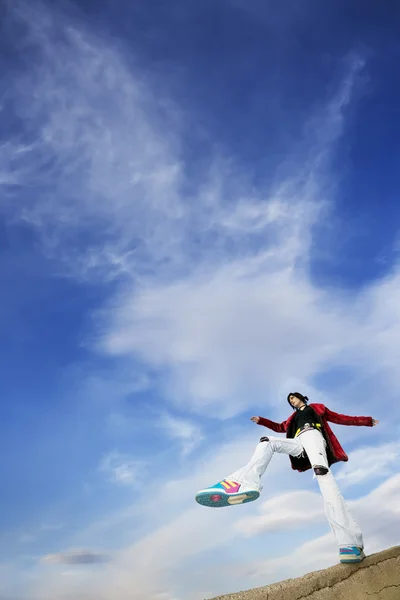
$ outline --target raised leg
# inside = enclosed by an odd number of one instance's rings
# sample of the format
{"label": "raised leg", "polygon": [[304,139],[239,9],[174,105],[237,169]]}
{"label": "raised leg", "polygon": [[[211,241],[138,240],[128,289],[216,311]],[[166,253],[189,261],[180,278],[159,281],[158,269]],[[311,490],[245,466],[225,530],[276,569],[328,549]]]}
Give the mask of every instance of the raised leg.
{"label": "raised leg", "polygon": [[252,486],[261,491],[263,487],[261,480],[274,454],[277,453],[289,454],[293,456],[298,456],[302,454],[303,448],[297,439],[293,439],[270,437],[263,437],[257,445],[253,454],[249,462],[243,467],[230,474],[228,479],[236,481],[246,485]]}
{"label": "raised leg", "polygon": [[243,467],[235,471],[225,479],[212,486],[199,491],[196,495],[196,501],[200,504],[212,507],[220,507],[244,503],[256,500],[260,495],[262,489],[261,478],[265,472],[272,458],[274,452],[290,454],[294,456],[299,456],[303,451],[303,447],[297,440],[281,438],[273,438],[263,437],[257,445],[253,454],[249,462]]}

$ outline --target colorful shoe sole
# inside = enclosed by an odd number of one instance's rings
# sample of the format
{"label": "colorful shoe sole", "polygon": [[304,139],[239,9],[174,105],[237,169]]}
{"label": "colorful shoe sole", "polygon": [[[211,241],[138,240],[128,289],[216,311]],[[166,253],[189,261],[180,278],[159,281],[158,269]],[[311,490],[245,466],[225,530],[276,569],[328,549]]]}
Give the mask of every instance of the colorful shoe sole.
{"label": "colorful shoe sole", "polygon": [[362,562],[365,558],[365,555],[362,549],[361,552],[355,552],[350,549],[349,550],[345,549],[347,550],[341,550],[340,553],[340,562],[343,564],[353,564]]}
{"label": "colorful shoe sole", "polygon": [[242,504],[254,501],[260,496],[260,491],[252,490],[246,492],[232,493],[228,494],[221,490],[215,488],[210,490],[204,490],[197,493],[195,497],[196,501],[201,505],[216,508]]}

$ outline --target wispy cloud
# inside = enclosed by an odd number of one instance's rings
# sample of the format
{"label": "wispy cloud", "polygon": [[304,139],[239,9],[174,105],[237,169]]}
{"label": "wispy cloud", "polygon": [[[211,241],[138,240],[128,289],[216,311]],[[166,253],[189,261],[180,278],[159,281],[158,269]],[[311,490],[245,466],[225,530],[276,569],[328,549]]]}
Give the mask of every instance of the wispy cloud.
{"label": "wispy cloud", "polygon": [[134,486],[138,484],[142,476],[145,465],[144,461],[136,459],[126,454],[124,454],[114,450],[101,459],[100,467],[100,471],[104,472],[109,479],[111,481],[121,485],[125,485]]}
{"label": "wispy cloud", "polygon": [[201,432],[201,428],[192,421],[182,418],[174,416],[168,413],[164,413],[156,423],[160,430],[160,435],[165,435],[174,440],[178,440],[181,444],[183,455],[189,454],[204,438]]}
{"label": "wispy cloud", "polygon": [[[8,153],[13,159],[12,172],[20,191],[27,188],[35,190],[35,196],[13,205],[13,213],[37,229],[48,255],[59,259],[76,275],[89,276],[91,272],[107,279],[129,270],[142,271],[150,261],[164,260],[166,255],[172,255],[182,210],[177,191],[181,176],[181,165],[163,118],[162,98],[157,103],[147,89],[140,73],[133,74],[123,55],[56,10],[48,11],[44,4],[37,2],[25,42],[32,47],[32,61],[29,71],[21,74],[10,91],[32,141],[22,154],[18,140],[9,144]],[[27,2],[17,2],[14,16],[21,21],[28,20],[31,11]]]}

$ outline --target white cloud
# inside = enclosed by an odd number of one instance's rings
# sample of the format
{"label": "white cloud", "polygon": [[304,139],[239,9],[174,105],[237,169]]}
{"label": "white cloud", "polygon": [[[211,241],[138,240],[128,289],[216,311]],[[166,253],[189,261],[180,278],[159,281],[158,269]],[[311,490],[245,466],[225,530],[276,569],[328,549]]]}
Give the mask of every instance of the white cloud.
{"label": "white cloud", "polygon": [[114,450],[104,457],[101,461],[100,466],[100,470],[106,474],[111,481],[123,485],[135,486],[139,484],[145,467],[145,463],[143,460],[139,460],[126,454],[124,454]]}
{"label": "white cloud", "polygon": [[347,324],[345,317],[332,307],[327,296],[314,290],[290,269],[265,274],[269,267],[249,261],[242,261],[213,273],[206,278],[194,278],[168,286],[148,288],[138,295],[126,297],[119,309],[113,313],[105,346],[111,353],[136,355],[156,366],[170,369],[170,397],[183,401],[189,399],[192,408],[208,413],[212,405],[214,416],[234,414],[248,405],[250,398],[263,392],[268,396],[271,391],[282,387],[288,378],[299,377],[306,379],[332,362],[342,349]]}
{"label": "white cloud", "polygon": [[362,528],[366,533],[366,544],[369,552],[375,552],[390,546],[398,544],[398,533],[400,525],[400,507],[398,501],[400,490],[400,473],[397,472],[394,476],[389,478],[363,498],[349,503],[349,505],[356,514]]}
{"label": "white cloud", "polygon": [[343,482],[343,485],[350,486],[365,482],[375,478],[385,478],[398,470],[398,466],[400,455],[400,442],[390,442],[375,446],[366,446],[360,447],[349,454],[349,462],[342,466],[336,476],[338,480]]}
{"label": "white cloud", "polygon": [[263,503],[259,509],[259,515],[248,517],[244,519],[239,519],[235,525],[235,529],[245,536],[249,537],[263,533],[288,530],[293,530],[315,523],[322,522],[325,518],[325,513],[323,503],[320,494],[303,490],[304,491],[292,491],[288,493],[275,496]]}
{"label": "white cloud", "polygon": [[204,439],[201,432],[201,428],[192,421],[174,416],[168,413],[165,413],[158,417],[156,424],[160,429],[160,435],[165,435],[172,439],[176,439],[181,442],[183,455],[186,456]]}
{"label": "white cloud", "polygon": [[[229,416],[241,411],[255,398],[263,397],[267,403],[273,403],[293,379],[302,380],[308,386],[316,374],[334,367],[356,369],[359,380],[372,374],[383,382],[382,394],[391,394],[398,381],[397,355],[400,321],[400,279],[396,271],[351,297],[340,292],[325,291],[316,287],[307,269],[295,267],[296,255],[305,260],[304,238],[308,235],[296,233],[296,209],[292,207],[294,222],[287,218],[277,250],[266,251],[256,256],[233,260],[223,265],[209,266],[175,283],[162,284],[149,283],[136,290],[123,292],[106,319],[103,348],[112,355],[138,358],[168,374],[161,382],[170,399],[178,403],[188,403],[196,411],[217,416]],[[362,410],[368,412],[372,408],[373,398],[365,395]]]}

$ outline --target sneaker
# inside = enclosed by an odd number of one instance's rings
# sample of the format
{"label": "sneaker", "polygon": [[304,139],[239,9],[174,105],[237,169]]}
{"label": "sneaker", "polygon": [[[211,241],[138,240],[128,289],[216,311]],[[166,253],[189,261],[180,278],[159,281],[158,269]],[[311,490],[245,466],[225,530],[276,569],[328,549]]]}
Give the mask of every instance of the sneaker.
{"label": "sneaker", "polygon": [[256,500],[260,495],[259,490],[241,484],[231,480],[224,479],[218,483],[205,489],[201,490],[196,494],[195,498],[198,503],[204,506],[215,507],[222,507],[244,503]]}
{"label": "sneaker", "polygon": [[362,561],[365,557],[364,553],[363,548],[352,546],[341,547],[339,551],[340,559],[340,563],[357,563]]}

